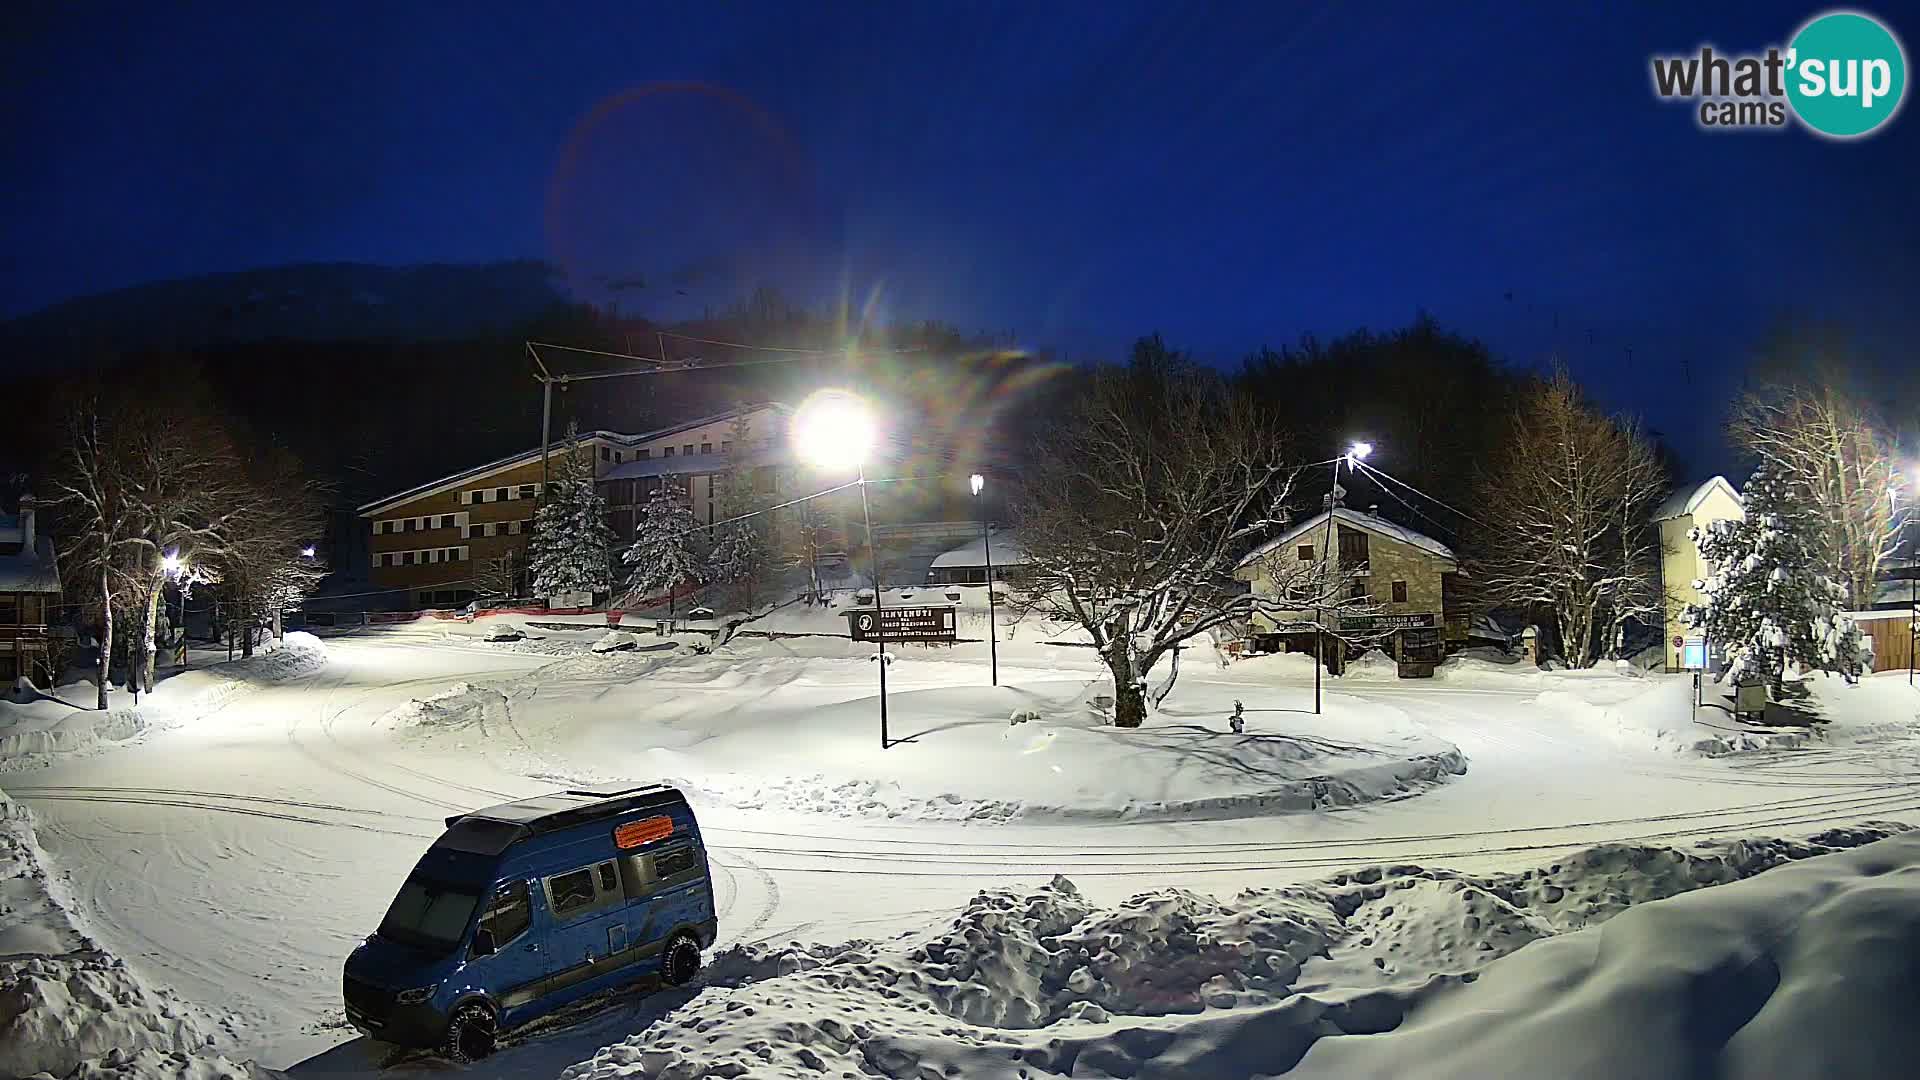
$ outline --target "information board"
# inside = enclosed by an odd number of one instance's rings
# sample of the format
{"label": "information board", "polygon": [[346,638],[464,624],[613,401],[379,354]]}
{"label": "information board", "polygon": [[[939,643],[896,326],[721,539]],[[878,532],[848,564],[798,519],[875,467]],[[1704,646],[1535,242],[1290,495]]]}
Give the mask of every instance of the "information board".
{"label": "information board", "polygon": [[956,610],[953,606],[896,606],[880,608],[877,612],[872,608],[859,608],[847,612],[851,639],[858,641],[871,641],[883,638],[889,641],[908,641],[919,640],[952,641],[956,638],[957,619]]}

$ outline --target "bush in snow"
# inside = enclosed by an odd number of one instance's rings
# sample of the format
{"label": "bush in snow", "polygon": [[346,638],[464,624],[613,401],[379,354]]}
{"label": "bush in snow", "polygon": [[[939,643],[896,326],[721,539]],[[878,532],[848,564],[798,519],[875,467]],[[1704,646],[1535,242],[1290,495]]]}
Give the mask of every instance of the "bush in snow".
{"label": "bush in snow", "polygon": [[600,593],[610,591],[612,531],[606,524],[606,506],[595,488],[591,464],[575,444],[575,433],[569,428],[568,449],[558,463],[557,472],[534,519],[528,559],[534,593],[547,599],[568,592]]}
{"label": "bush in snow", "polygon": [[1821,524],[1811,503],[1801,498],[1788,482],[1764,467],[1756,471],[1743,494],[1746,511],[1744,519],[1715,522],[1690,534],[1713,573],[1693,584],[1705,595],[1706,604],[1689,606],[1688,623],[1725,647],[1730,663],[1726,673],[1737,681],[1745,677],[1765,677],[1776,697],[1782,692],[1788,663],[1857,678],[1867,653],[1858,629],[1843,609],[1848,593],[1819,560]]}

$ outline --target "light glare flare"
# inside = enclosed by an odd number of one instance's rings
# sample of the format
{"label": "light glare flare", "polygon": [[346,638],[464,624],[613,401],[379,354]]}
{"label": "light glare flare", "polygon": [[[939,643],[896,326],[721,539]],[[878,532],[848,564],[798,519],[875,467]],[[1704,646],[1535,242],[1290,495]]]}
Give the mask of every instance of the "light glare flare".
{"label": "light glare flare", "polygon": [[794,449],[801,460],[826,469],[846,469],[863,464],[875,441],[875,425],[870,409],[861,399],[845,391],[830,390],[813,393],[796,411],[791,426],[791,438]]}

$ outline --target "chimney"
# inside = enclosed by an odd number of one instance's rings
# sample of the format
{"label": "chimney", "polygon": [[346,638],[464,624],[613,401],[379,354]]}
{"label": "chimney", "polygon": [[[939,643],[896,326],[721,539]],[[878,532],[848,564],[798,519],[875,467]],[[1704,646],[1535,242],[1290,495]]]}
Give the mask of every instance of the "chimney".
{"label": "chimney", "polygon": [[22,536],[22,553],[31,558],[37,553],[36,544],[36,510],[39,502],[30,494],[23,494],[19,500],[19,517]]}
{"label": "chimney", "polygon": [[1379,507],[1377,503],[1375,504],[1370,504],[1368,508],[1368,512],[1370,516],[1377,517],[1379,516],[1378,511]]}

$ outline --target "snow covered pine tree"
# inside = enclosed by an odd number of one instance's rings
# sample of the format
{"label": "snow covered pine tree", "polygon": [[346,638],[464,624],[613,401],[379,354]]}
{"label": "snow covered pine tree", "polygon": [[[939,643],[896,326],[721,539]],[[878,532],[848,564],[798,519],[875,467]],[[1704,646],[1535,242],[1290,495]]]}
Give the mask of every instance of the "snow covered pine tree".
{"label": "snow covered pine tree", "polygon": [[567,592],[599,593],[611,590],[611,550],[614,536],[607,523],[604,501],[595,489],[591,464],[575,448],[570,434],[567,453],[557,464],[557,471],[534,518],[528,561],[534,594],[549,600]]}
{"label": "snow covered pine tree", "polygon": [[1816,557],[1821,544],[1816,502],[1803,497],[1792,484],[1763,467],[1752,476],[1743,494],[1745,518],[1715,522],[1690,534],[1713,572],[1693,585],[1705,595],[1706,604],[1689,606],[1688,623],[1725,648],[1730,661],[1727,674],[1737,682],[1744,677],[1765,677],[1776,700],[1783,690],[1788,663],[1858,678],[1868,653],[1857,627],[1844,611],[1847,590]]}
{"label": "snow covered pine tree", "polygon": [[622,555],[623,562],[633,570],[630,585],[633,599],[641,600],[666,591],[672,611],[673,591],[685,584],[699,580],[702,563],[693,546],[699,523],[681,488],[668,476],[642,507],[633,543]]}

